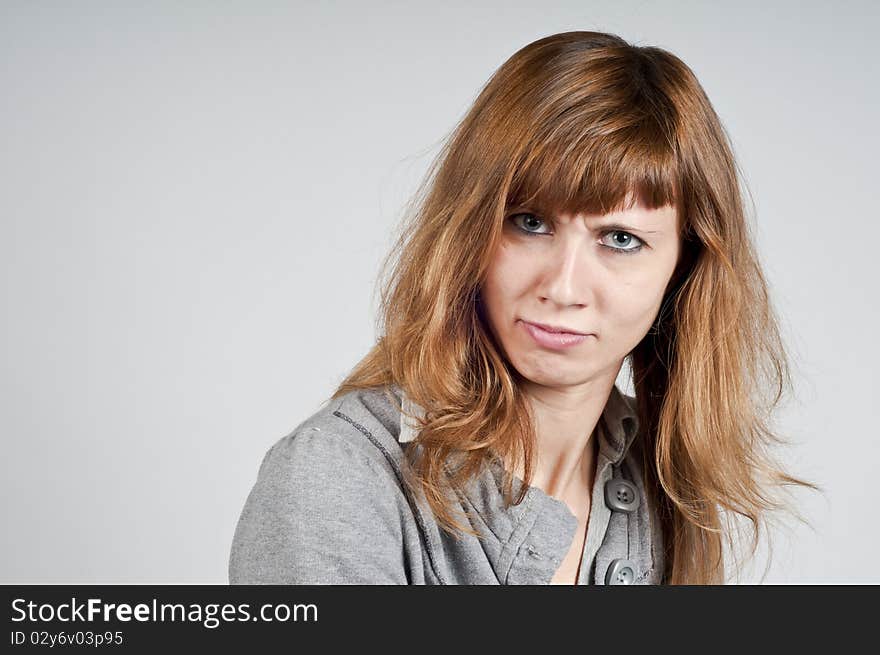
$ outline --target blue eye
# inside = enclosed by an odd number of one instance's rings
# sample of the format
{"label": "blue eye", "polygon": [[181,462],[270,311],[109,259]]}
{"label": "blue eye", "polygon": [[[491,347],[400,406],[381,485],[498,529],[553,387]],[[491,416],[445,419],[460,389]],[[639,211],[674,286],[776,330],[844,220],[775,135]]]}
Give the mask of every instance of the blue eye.
{"label": "blue eye", "polygon": [[[518,229],[527,234],[548,234],[548,232],[537,232],[530,229],[533,227],[540,227],[541,224],[545,224],[543,220],[531,213],[521,213],[511,216],[510,219],[514,225],[516,225]],[[528,227],[523,227],[521,223],[530,226]],[[521,218],[526,218],[522,221],[517,221]],[[539,226],[534,226],[536,222]]]}
{"label": "blue eye", "polygon": [[[638,245],[633,247],[619,248],[611,246],[602,245],[618,253],[625,254],[631,254],[640,251],[644,245],[639,238],[623,230],[611,229],[603,233],[603,238],[609,235],[621,235],[627,239],[626,243],[620,245],[628,245],[638,241]],[[618,240],[617,243],[621,243]]]}
{"label": "blue eye", "polygon": [[[633,254],[639,252],[645,244],[636,236],[616,226],[609,226],[602,234],[603,241],[608,235],[616,235],[617,239],[613,239],[620,247],[603,243],[599,245],[617,254]],[[544,235],[552,234],[548,231],[537,231],[542,227],[546,227],[546,221],[531,213],[517,213],[508,218],[519,232],[529,236]],[[622,236],[624,243],[619,242]]]}

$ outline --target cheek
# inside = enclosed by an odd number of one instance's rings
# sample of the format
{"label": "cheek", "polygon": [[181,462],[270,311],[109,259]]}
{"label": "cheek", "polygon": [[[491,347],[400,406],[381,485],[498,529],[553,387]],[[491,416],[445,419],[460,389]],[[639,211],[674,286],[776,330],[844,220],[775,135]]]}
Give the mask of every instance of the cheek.
{"label": "cheek", "polygon": [[512,250],[502,245],[494,255],[488,268],[485,280],[483,284],[483,297],[494,315],[502,310],[504,305],[521,293],[524,280],[522,274],[524,268],[518,262]]}
{"label": "cheek", "polygon": [[608,297],[606,306],[613,323],[622,331],[618,333],[629,341],[639,341],[645,335],[652,325],[661,305],[666,284],[666,278],[662,274],[631,280],[623,283]]}

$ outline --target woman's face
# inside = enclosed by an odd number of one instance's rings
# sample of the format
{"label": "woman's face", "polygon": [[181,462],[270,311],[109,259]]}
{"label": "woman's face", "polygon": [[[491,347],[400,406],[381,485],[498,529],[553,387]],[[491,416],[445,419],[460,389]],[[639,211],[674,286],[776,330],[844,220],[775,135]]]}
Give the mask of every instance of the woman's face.
{"label": "woman's face", "polygon": [[[532,383],[549,387],[568,387],[599,379],[615,380],[624,359],[645,336],[656,318],[666,289],[678,261],[680,249],[676,211],[672,206],[651,210],[637,204],[630,209],[606,215],[562,215],[547,217],[512,208],[506,216],[500,244],[493,256],[480,294],[493,335],[516,370]],[[581,333],[588,336],[552,335],[529,325],[537,323]]]}

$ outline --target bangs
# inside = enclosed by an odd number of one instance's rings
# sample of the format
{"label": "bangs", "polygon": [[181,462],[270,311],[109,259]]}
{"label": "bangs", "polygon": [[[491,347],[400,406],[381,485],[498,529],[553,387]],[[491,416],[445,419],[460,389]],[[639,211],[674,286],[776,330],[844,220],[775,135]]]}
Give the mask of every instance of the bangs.
{"label": "bangs", "polygon": [[556,128],[549,139],[536,135],[524,151],[527,155],[514,174],[506,201],[506,207],[529,208],[555,214],[604,214],[628,209],[638,202],[650,210],[677,203],[681,190],[678,164],[670,137],[656,118],[643,116],[613,131],[597,126],[585,129],[581,126],[570,126],[568,130]]}

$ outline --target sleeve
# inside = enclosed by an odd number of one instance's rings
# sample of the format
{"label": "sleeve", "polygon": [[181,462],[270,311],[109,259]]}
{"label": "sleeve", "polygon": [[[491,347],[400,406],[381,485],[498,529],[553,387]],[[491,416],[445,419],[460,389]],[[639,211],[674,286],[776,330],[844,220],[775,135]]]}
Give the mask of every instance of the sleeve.
{"label": "sleeve", "polygon": [[265,455],[255,484],[248,497],[236,527],[229,562],[229,580],[231,584],[407,584],[398,486],[392,472],[347,441],[343,436],[312,428],[287,436],[272,447]]}

